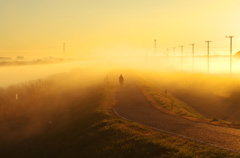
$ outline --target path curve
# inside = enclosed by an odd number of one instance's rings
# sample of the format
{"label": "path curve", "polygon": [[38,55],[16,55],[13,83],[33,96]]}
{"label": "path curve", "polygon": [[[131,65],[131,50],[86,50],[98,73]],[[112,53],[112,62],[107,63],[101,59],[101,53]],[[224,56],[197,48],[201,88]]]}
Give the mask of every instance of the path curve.
{"label": "path curve", "polygon": [[116,94],[116,98],[118,101],[114,109],[115,114],[127,120],[135,122],[149,127],[155,130],[167,133],[178,136],[195,141],[231,151],[240,153],[240,129],[237,129],[219,126],[198,122],[192,121],[181,117],[168,114],[164,113],[157,109],[153,107],[138,87],[134,83],[130,83],[119,88]]}

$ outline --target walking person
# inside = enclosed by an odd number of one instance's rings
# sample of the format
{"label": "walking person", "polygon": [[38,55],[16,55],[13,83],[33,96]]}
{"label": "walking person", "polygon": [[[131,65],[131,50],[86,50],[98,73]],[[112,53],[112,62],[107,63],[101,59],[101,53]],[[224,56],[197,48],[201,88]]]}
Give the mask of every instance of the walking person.
{"label": "walking person", "polygon": [[122,86],[124,83],[124,79],[122,75],[123,74],[120,74],[119,79],[120,86]]}

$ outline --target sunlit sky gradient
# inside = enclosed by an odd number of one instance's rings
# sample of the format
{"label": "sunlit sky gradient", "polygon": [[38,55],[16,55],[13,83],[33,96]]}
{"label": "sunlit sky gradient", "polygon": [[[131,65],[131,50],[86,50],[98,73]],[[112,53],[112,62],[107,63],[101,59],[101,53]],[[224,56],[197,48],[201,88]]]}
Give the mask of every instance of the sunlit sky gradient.
{"label": "sunlit sky gradient", "polygon": [[176,52],[180,51],[180,45],[184,45],[184,51],[187,53],[191,51],[191,47],[188,43],[195,43],[195,52],[200,54],[206,52],[206,40],[211,40],[211,54],[225,54],[229,53],[229,39],[225,38],[226,35],[234,35],[233,42],[233,52],[240,50],[240,24],[239,20],[240,14],[239,10],[240,0],[203,0],[199,1],[195,0],[0,0],[0,17],[1,21],[0,30],[0,50],[1,56],[22,55],[49,56],[62,56],[63,42],[66,42],[66,54],[69,56],[80,56],[108,54],[138,54],[142,55],[146,52],[152,52],[154,39],[157,39],[157,48],[159,54],[165,54],[167,47],[171,51],[176,46]]}

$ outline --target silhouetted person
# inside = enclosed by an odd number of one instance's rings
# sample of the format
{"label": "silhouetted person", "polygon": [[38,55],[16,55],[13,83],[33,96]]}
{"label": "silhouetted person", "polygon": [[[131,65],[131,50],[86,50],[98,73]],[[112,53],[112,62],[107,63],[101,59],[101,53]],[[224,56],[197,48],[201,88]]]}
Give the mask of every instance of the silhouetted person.
{"label": "silhouetted person", "polygon": [[104,81],[107,85],[109,83],[108,76],[108,75],[104,78]]}
{"label": "silhouetted person", "polygon": [[165,91],[165,95],[167,95],[168,91],[166,89]]}
{"label": "silhouetted person", "polygon": [[119,82],[121,86],[124,84],[124,79],[121,73],[119,77]]}

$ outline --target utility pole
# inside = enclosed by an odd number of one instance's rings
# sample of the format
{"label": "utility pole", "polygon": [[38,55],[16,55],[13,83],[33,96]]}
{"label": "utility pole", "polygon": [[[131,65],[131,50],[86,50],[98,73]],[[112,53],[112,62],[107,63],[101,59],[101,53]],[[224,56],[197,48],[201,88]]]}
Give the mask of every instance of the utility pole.
{"label": "utility pole", "polygon": [[181,47],[181,57],[182,69],[183,71],[183,45],[179,46]]}
{"label": "utility pole", "polygon": [[192,45],[192,70],[194,73],[194,45],[196,44],[193,43],[189,45]]}
{"label": "utility pole", "polygon": [[166,52],[167,58],[167,63],[169,66],[169,49],[165,50],[168,52]]}
{"label": "utility pole", "polygon": [[157,54],[157,42],[155,38],[154,43],[154,52],[156,56]]}
{"label": "utility pole", "polygon": [[174,58],[175,56],[175,48],[177,47],[173,47],[174,53]]}
{"label": "utility pole", "polygon": [[208,74],[209,72],[209,60],[210,56],[209,51],[209,43],[213,41],[204,41],[207,42],[207,49],[208,61]]}
{"label": "utility pole", "polygon": [[230,38],[230,75],[232,75],[232,38],[235,36],[226,36],[226,38]]}
{"label": "utility pole", "polygon": [[177,47],[173,47],[174,59],[173,57],[174,64],[175,62],[175,48]]}
{"label": "utility pole", "polygon": [[65,57],[65,43],[63,43],[63,57]]}

